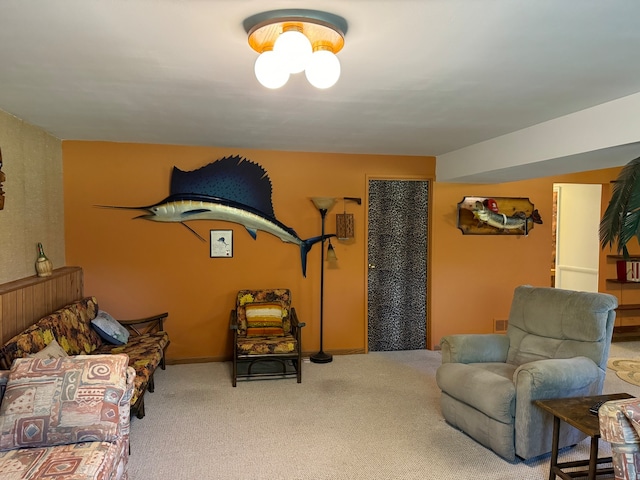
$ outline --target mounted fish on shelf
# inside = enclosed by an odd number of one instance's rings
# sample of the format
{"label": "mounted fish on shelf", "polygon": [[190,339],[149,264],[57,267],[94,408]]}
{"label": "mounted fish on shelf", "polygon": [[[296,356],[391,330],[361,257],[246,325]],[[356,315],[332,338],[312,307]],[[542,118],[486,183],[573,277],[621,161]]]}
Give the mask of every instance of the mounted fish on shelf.
{"label": "mounted fish on shelf", "polygon": [[306,276],[307,254],[314,244],[336,235],[327,234],[302,240],[293,229],[276,220],[272,202],[272,185],[267,173],[262,166],[239,156],[231,156],[222,158],[196,170],[190,171],[183,171],[174,166],[172,173],[170,187],[170,195],[160,202],[146,206],[126,206],[98,205],[98,207],[123,209],[144,210],[147,214],[134,217],[157,222],[172,222],[182,224],[201,240],[206,240],[184,222],[195,220],[221,220],[243,225],[255,241],[257,237],[257,231],[260,230],[280,238],[283,242],[297,244],[300,249],[303,276]]}
{"label": "mounted fish on shelf", "polygon": [[458,227],[463,234],[476,235],[527,235],[535,224],[543,224],[540,214],[528,198],[504,197],[465,197],[458,205]]}

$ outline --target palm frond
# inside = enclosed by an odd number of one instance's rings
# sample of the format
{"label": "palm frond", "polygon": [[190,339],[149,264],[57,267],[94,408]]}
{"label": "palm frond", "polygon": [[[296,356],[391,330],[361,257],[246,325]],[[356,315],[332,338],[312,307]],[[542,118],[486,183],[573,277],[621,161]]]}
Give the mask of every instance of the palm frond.
{"label": "palm frond", "polygon": [[627,164],[621,171],[614,184],[611,200],[601,220],[599,228],[600,241],[602,249],[616,245],[616,250],[618,254],[622,253],[625,257],[629,256],[626,245],[635,236],[640,242],[640,156]]}

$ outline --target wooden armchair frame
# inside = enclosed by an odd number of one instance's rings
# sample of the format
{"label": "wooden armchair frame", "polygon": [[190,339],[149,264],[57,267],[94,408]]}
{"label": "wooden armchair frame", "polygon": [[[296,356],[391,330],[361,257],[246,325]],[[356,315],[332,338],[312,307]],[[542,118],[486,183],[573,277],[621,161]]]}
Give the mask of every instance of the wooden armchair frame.
{"label": "wooden armchair frame", "polygon": [[[153,316],[138,319],[118,320],[118,322],[127,328],[133,335],[142,335],[147,333],[151,333],[159,331],[164,331],[164,321],[168,316],[168,312],[164,312]],[[164,371],[166,368],[166,348],[169,346],[170,342],[169,340],[164,348],[162,358],[160,365]],[[153,389],[149,390],[153,393]]]}

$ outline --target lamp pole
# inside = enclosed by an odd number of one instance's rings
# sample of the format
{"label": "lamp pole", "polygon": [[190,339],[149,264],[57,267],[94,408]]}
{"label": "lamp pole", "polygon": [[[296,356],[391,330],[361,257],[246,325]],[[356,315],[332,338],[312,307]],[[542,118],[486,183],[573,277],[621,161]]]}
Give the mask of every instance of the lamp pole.
{"label": "lamp pole", "polygon": [[324,251],[325,237],[324,239],[325,231],[325,220],[327,212],[327,208],[320,208],[319,211],[320,211],[322,227],[321,254],[321,268],[320,291],[320,351],[310,357],[310,361],[314,363],[328,363],[332,362],[332,355],[328,354],[323,351],[323,312],[324,280]]}

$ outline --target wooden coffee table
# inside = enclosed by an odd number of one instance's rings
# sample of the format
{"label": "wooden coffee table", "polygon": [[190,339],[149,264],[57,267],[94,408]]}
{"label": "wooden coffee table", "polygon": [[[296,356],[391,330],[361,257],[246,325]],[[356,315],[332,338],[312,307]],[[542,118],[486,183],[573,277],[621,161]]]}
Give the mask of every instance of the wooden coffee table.
{"label": "wooden coffee table", "polygon": [[[545,400],[537,400],[533,403],[554,416],[553,433],[549,480],[553,480],[557,477],[567,480],[588,474],[588,480],[595,480],[596,475],[613,473],[612,467],[598,469],[596,465],[611,462],[611,457],[597,459],[598,449],[598,442],[600,437],[599,422],[598,416],[590,413],[589,408],[597,402],[632,398],[634,397],[626,393],[618,393],[596,396],[551,399]],[[557,462],[559,446],[559,433],[561,420],[583,432],[591,438],[590,457],[586,460],[559,463]],[[563,469],[588,466],[587,470],[564,472]]]}

